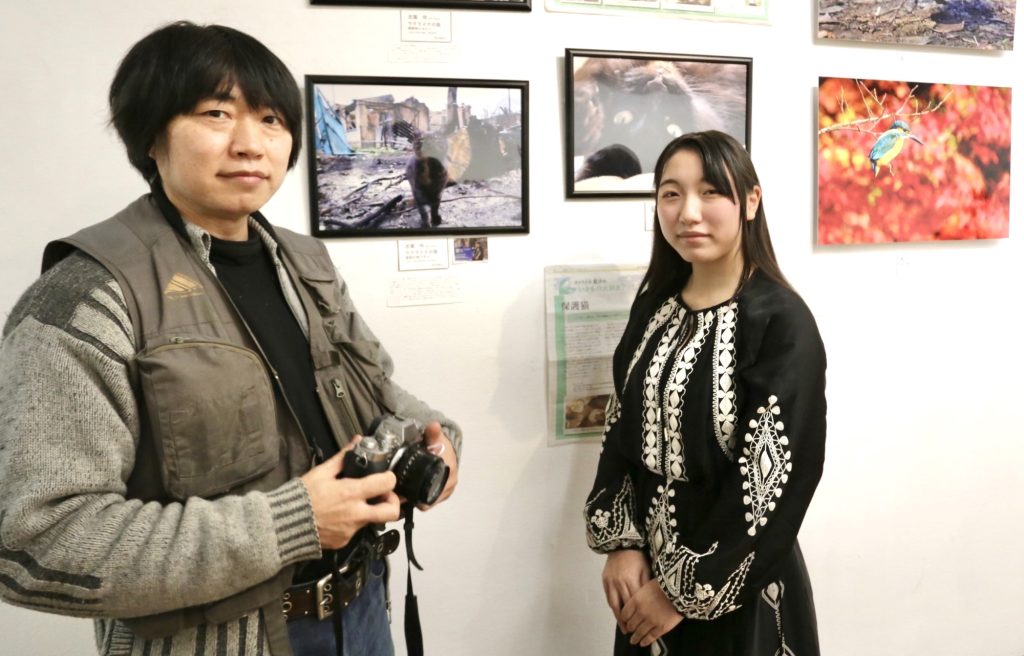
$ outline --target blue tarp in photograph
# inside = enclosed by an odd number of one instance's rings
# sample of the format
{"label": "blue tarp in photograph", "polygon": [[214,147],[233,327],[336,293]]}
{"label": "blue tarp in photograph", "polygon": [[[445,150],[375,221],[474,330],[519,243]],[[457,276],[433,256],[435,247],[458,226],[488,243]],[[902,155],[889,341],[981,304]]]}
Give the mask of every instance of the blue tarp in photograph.
{"label": "blue tarp in photograph", "polygon": [[345,127],[332,110],[329,104],[320,91],[317,89],[314,111],[316,143],[317,151],[326,155],[349,155],[354,154],[354,150],[348,144],[345,137]]}

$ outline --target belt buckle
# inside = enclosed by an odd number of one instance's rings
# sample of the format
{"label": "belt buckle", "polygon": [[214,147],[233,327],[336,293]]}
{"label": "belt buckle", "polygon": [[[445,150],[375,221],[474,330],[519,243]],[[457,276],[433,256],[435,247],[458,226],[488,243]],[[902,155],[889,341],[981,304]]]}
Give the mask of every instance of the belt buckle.
{"label": "belt buckle", "polygon": [[316,598],[318,619],[322,620],[334,614],[334,592],[332,580],[333,574],[327,574],[316,582]]}

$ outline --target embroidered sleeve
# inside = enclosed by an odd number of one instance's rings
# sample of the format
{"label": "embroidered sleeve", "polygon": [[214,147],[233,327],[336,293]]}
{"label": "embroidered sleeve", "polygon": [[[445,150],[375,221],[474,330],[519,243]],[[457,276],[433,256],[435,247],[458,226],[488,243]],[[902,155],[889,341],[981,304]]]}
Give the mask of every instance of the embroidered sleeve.
{"label": "embroidered sleeve", "polygon": [[[584,507],[587,543],[591,549],[599,553],[606,553],[617,550],[644,547],[645,539],[637,519],[638,511],[636,492],[628,463],[620,456],[615,448],[606,443],[601,453],[595,485]],[[617,394],[613,393],[608,402],[604,440],[616,425],[620,415],[620,407]]]}
{"label": "embroidered sleeve", "polygon": [[[814,321],[807,309],[796,302],[772,315],[757,345],[745,344],[755,356],[751,364],[735,368],[736,394],[727,397],[737,405],[716,416],[735,414],[736,425],[731,467],[705,520],[681,542],[674,528],[674,482],[660,487],[645,519],[654,575],[673,604],[687,619],[713,619],[738,608],[778,576],[778,565],[791,551],[822,470],[825,435],[825,356]],[[721,376],[728,369],[730,392],[732,387],[733,363],[731,356],[718,364],[717,391],[721,391]],[[739,324],[735,339],[756,338],[743,335],[742,320]],[[722,424],[716,424],[716,438],[721,435]]]}
{"label": "embroidered sleeve", "polygon": [[586,503],[585,512],[587,527],[587,539],[589,547],[598,553],[605,553],[619,549],[636,548],[643,546],[644,541],[635,521],[636,509],[636,497],[631,478],[625,475],[618,490],[601,489]]}

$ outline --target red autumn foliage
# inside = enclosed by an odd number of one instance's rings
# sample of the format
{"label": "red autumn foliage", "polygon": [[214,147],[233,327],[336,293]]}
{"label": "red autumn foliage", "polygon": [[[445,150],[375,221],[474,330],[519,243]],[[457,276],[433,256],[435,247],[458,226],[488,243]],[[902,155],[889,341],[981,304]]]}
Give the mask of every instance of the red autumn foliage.
{"label": "red autumn foliage", "polygon": [[[1009,235],[1011,89],[865,80],[861,89],[853,79],[821,78],[819,91],[818,242],[822,244],[1001,238]],[[905,121],[924,145],[906,139],[898,156],[888,166],[879,166],[877,175],[873,174],[868,156],[876,139],[898,119]],[[850,124],[861,119],[899,113],[880,121]],[[821,132],[838,124],[847,127]]]}

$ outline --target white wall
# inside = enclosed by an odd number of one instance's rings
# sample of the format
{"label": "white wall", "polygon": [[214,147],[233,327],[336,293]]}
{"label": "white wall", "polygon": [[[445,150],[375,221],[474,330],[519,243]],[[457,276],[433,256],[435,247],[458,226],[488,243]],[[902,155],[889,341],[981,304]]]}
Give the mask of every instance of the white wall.
{"label": "white wall", "polygon": [[[50,0],[43,2],[4,2],[0,14],[0,308],[5,314],[35,276],[44,242],[111,214],[144,189],[105,122],[105,93],[116,64],[134,40],[171,19],[227,23],[257,36],[286,61],[300,81],[304,73],[524,79],[530,80],[530,235],[491,237],[489,264],[455,269],[466,287],[464,304],[389,310],[383,300],[396,263],[394,240],[335,240],[329,246],[364,313],[399,363],[398,380],[462,422],[466,439],[461,485],[453,500],[418,521],[418,553],[427,570],[416,575],[429,654],[574,655],[609,653],[613,627],[598,580],[602,561],[585,548],[580,511],[595,468],[597,445],[546,447],[542,268],[548,264],[646,261],[648,243],[639,202],[566,202],[563,197],[562,58],[564,47],[745,56],[754,57],[753,150],[781,263],[816,313],[829,352],[829,448],[826,473],[800,535],[816,591],[823,652],[829,656],[880,654],[1021,656],[1023,652],[1024,496],[1019,494],[1024,350],[1018,319],[1024,243],[1016,210],[1010,239],[990,242],[843,248],[814,247],[817,75],[1008,85],[1021,81],[1020,55],[815,44],[814,1],[775,0],[771,27],[546,13],[540,0],[532,13],[453,12],[454,58],[448,63],[389,63],[389,54],[399,41],[398,9],[310,8],[305,0],[103,0]],[[93,654],[90,624],[1,606],[2,654]],[[265,212],[277,223],[308,231],[305,158]],[[399,565],[393,591],[400,603],[405,565]],[[1012,191],[1018,209],[1024,178],[1018,174]],[[1022,119],[1019,103],[1013,112],[1019,135]]]}

